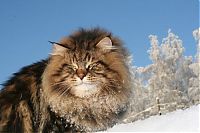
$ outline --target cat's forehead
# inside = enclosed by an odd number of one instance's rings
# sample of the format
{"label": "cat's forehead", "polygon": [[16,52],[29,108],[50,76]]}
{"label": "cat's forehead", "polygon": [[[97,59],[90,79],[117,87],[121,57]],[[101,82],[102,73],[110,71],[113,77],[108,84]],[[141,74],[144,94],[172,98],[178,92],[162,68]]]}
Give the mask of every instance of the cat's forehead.
{"label": "cat's forehead", "polygon": [[78,51],[74,51],[73,54],[72,52],[70,56],[73,62],[79,62],[77,63],[86,62],[91,62],[98,59],[98,53],[93,51],[79,50]]}

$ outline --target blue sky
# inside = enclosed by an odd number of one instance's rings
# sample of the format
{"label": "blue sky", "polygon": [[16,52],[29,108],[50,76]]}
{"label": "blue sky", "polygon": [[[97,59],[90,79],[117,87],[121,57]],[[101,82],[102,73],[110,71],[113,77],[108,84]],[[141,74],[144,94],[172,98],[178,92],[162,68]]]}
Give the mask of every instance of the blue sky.
{"label": "blue sky", "polygon": [[48,40],[54,41],[58,41],[63,37],[68,35],[72,32],[80,27],[86,27],[84,28],[99,26],[107,29],[111,31],[122,39],[134,58],[134,65],[139,66],[145,66],[151,63],[151,62],[146,51],[149,49],[150,45],[148,37],[151,34],[157,34],[160,40],[167,35],[167,32],[169,28],[183,40],[183,44],[186,50],[185,55],[194,55],[196,52],[195,42],[192,36],[192,31],[198,27],[199,27],[199,0],[81,0],[34,0],[30,1],[26,0],[0,0],[0,40],[1,44],[0,53],[0,83],[2,83],[10,77],[12,73],[17,72],[21,67],[46,58],[51,50],[51,46],[48,42]]}

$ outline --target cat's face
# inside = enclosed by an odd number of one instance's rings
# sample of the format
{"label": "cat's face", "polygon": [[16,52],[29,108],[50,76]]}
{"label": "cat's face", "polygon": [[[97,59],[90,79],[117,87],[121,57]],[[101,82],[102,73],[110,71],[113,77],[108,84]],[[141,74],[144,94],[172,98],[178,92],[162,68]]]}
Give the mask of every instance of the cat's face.
{"label": "cat's face", "polygon": [[122,55],[117,51],[120,49],[113,45],[111,38],[107,37],[100,37],[102,36],[91,39],[91,40],[87,39],[80,41],[76,41],[68,38],[60,43],[67,47],[65,47],[55,44],[53,50],[51,60],[49,64],[49,68],[50,70],[49,75],[49,79],[52,87],[52,91],[55,91],[59,97],[69,95],[73,95],[79,97],[88,97],[93,96],[99,93],[105,92],[106,93],[114,93],[120,89],[123,85],[122,84],[126,81],[125,76],[127,72],[124,63]]}
{"label": "cat's face", "polygon": [[86,59],[82,60],[78,60],[81,58],[74,55],[74,56],[72,60],[73,61],[68,64],[63,64],[61,69],[63,70],[62,75],[64,78],[61,84],[66,87],[66,86],[69,87],[64,89],[69,89],[69,91],[70,93],[75,95],[76,96],[82,97],[91,95],[97,92],[102,86],[105,82],[104,74],[106,70],[106,68],[104,64],[99,61],[92,61],[92,57],[88,54],[83,57]]}
{"label": "cat's face", "polygon": [[109,72],[109,69],[104,62],[103,62],[98,58],[92,57],[96,54],[92,53],[88,53],[90,52],[79,55],[74,54],[72,58],[72,61],[68,64],[64,64],[62,70],[63,68],[63,76],[67,77],[64,79],[64,86],[68,85],[69,89],[69,92],[75,95],[80,97],[89,96],[98,92],[100,89],[105,87],[107,83],[108,77],[107,75],[110,73],[111,75],[111,72]]}

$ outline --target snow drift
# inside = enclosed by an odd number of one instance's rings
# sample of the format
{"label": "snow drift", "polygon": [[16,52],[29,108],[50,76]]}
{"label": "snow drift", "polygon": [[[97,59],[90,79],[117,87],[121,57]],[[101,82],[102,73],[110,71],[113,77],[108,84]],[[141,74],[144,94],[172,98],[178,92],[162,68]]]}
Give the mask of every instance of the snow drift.
{"label": "snow drift", "polygon": [[109,129],[105,132],[134,132],[149,131],[153,132],[158,131],[162,131],[185,132],[189,132],[200,131],[199,120],[199,113],[200,105],[196,106],[193,106],[185,110],[178,110],[174,112],[169,113],[165,115],[158,116],[153,116],[149,118],[144,120],[140,120],[132,123],[115,125],[113,128]]}

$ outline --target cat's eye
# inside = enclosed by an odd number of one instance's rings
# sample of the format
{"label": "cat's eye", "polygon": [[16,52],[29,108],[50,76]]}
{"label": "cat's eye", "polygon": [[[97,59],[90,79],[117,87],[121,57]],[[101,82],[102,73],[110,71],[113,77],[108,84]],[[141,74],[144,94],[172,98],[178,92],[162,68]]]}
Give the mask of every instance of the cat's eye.
{"label": "cat's eye", "polygon": [[104,71],[104,66],[100,63],[95,63],[91,65],[90,66],[90,70],[95,71],[93,72],[98,72],[99,73]]}
{"label": "cat's eye", "polygon": [[69,72],[73,72],[75,70],[74,66],[68,64],[64,64],[62,68],[64,71]]}

